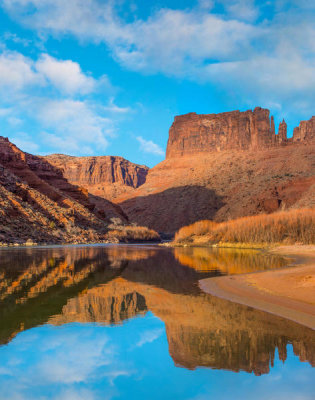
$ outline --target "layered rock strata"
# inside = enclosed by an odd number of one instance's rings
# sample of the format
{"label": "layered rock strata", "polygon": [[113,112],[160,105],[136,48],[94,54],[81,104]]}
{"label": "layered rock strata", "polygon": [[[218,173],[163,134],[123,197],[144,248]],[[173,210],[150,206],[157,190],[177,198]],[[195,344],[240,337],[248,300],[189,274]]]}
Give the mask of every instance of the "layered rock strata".
{"label": "layered rock strata", "polygon": [[119,207],[105,199],[90,195],[86,189],[71,184],[63,177],[61,172],[52,165],[43,159],[24,152],[19,149],[6,138],[0,137],[0,242],[10,242],[23,243],[29,239],[36,242],[100,241],[107,231],[107,225],[111,218],[116,218],[122,221],[126,221],[125,215]]}
{"label": "layered rock strata", "polygon": [[235,111],[218,114],[199,115],[192,113],[176,117],[170,129],[166,155],[166,160],[149,170],[145,183],[132,192],[121,194],[115,201],[120,204],[130,220],[163,232],[172,233],[182,226],[204,219],[222,221],[249,215],[274,212],[280,209],[307,207],[315,207],[315,177],[314,173],[315,155],[315,117],[301,123],[294,131],[293,137],[287,139],[287,123],[282,120],[276,135],[274,119],[267,109],[256,108],[245,112]]}
{"label": "layered rock strata", "polygon": [[135,164],[121,157],[111,156],[83,157],[75,157],[57,154],[53,154],[42,158],[58,169],[66,180],[72,184],[84,187],[92,194],[103,197],[110,200],[123,192],[137,188],[145,183],[146,178],[149,168],[143,165]]}
{"label": "layered rock strata", "polygon": [[315,134],[315,116],[309,121],[302,121],[299,127],[295,129],[293,138],[287,139],[287,126],[284,120],[280,123],[278,134],[275,133],[275,127],[274,118],[270,116],[269,110],[258,107],[256,109],[243,112],[238,111],[226,112],[218,114],[201,114],[191,113],[175,117],[175,119],[169,131],[169,137],[166,154],[166,158],[178,157],[200,153],[230,150],[262,150],[273,146],[282,145],[304,140],[309,140],[314,139]]}
{"label": "layered rock strata", "polygon": [[271,213],[282,209],[315,207],[315,177],[314,173],[315,157],[315,142],[306,145],[302,143],[289,146],[280,146],[258,151],[242,151],[217,152],[167,159],[150,170],[145,184],[135,190],[130,194],[121,196],[116,200],[128,216],[129,221],[150,227],[161,232],[173,233],[181,227],[199,220],[208,219],[220,222],[225,220],[263,213]]}
{"label": "layered rock strata", "polygon": [[315,116],[313,116],[310,120],[306,121],[301,121],[298,127],[294,128],[293,135],[293,140],[294,142],[298,142],[308,140],[315,140]]}

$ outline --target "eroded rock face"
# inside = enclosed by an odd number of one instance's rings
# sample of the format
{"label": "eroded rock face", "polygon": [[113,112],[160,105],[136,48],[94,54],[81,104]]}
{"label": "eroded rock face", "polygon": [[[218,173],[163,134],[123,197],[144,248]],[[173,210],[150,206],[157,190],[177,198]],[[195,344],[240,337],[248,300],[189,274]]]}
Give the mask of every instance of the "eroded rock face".
{"label": "eroded rock face", "polygon": [[152,228],[161,232],[173,233],[181,227],[203,219],[222,221],[262,213],[269,213],[293,207],[314,207],[315,178],[314,173],[315,151],[315,117],[301,122],[299,127],[295,128],[293,138],[287,138],[287,125],[284,120],[280,123],[277,135],[273,116],[269,117],[269,109],[256,108],[245,112],[235,111],[218,114],[200,115],[192,113],[176,117],[170,129],[166,156],[165,160],[150,170],[144,184],[132,192],[124,192],[114,200],[120,205],[131,221]]}
{"label": "eroded rock face", "polygon": [[284,122],[284,118],[283,120],[279,125],[278,135],[276,137],[277,140],[276,140],[278,144],[284,143],[284,145],[287,141],[287,125],[285,121]]}
{"label": "eroded rock face", "polygon": [[[171,234],[181,227],[202,219],[221,221],[261,213],[268,213],[283,209],[315,206],[315,179],[314,172],[315,150],[315,117],[301,123],[294,131],[293,138],[287,139],[287,124],[282,120],[276,135],[274,118],[269,116],[269,110],[257,108],[245,112],[235,111],[218,114],[200,115],[193,113],[176,117],[170,131],[166,159],[152,169],[132,163],[120,157],[73,157],[62,155],[39,157],[24,153],[4,138],[0,138],[0,163],[33,189],[44,195],[63,209],[65,204],[70,207],[70,198],[101,218],[117,218]],[[22,201],[28,198],[29,188],[20,189]]]}
{"label": "eroded rock face", "polygon": [[128,196],[123,196],[117,200],[131,222],[136,222],[140,225],[148,226],[160,232],[172,233],[181,227],[199,220],[207,219],[221,221],[257,214],[274,212],[281,209],[298,208],[307,208],[315,206],[315,178],[314,173],[315,151],[315,141],[307,144],[295,143],[288,145],[281,145],[258,151],[244,151],[212,152],[195,155],[167,159],[150,170],[145,184],[135,190]]}
{"label": "eroded rock face", "polygon": [[310,120],[306,121],[301,121],[299,127],[294,128],[293,135],[293,142],[298,142],[307,140],[314,141],[315,139],[315,116],[313,116]]}
{"label": "eroded rock face", "polygon": [[[270,120],[270,114],[269,110],[258,107],[253,110],[242,112],[238,111],[226,112],[218,114],[201,114],[191,113],[175,117],[175,119],[169,131],[169,138],[167,147],[166,158],[179,157],[198,153],[213,152],[228,150],[259,150],[264,149],[281,144],[286,144],[293,141],[287,139],[287,125],[283,119],[279,127],[279,133],[275,135],[275,126],[273,116]],[[302,121],[300,127],[295,129],[294,141],[314,138],[315,126],[315,116],[309,121]]]}
{"label": "eroded rock face", "polygon": [[58,169],[45,160],[22,151],[6,138],[0,137],[0,241],[11,243],[23,243],[29,239],[39,242],[66,242],[99,241],[107,231],[107,224],[110,218],[116,218],[122,221],[126,219],[121,209],[107,200],[93,196],[85,189],[79,186],[73,185],[66,180]]}
{"label": "eroded rock face", "polygon": [[143,165],[135,164],[121,157],[111,156],[83,157],[75,157],[64,155],[56,154],[42,158],[58,169],[66,180],[72,184],[82,186],[95,195],[100,195],[110,200],[115,197],[115,194],[127,190],[131,190],[140,186],[145,183],[146,178],[149,168]]}

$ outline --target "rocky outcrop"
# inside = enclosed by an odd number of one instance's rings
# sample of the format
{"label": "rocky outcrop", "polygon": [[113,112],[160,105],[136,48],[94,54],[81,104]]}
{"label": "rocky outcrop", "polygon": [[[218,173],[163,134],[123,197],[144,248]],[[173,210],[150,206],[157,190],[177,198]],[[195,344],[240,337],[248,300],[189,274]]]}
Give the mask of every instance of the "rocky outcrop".
{"label": "rocky outcrop", "polygon": [[71,299],[63,309],[64,319],[60,316],[50,319],[50,323],[55,323],[57,326],[69,322],[69,315],[75,315],[75,321],[83,323],[95,322],[109,324],[120,324],[126,319],[132,318],[139,314],[145,314],[147,310],[145,299],[143,296],[136,292],[120,294],[114,296],[110,294],[105,286],[94,290],[90,290],[86,295]]}
{"label": "rocky outcrop", "polygon": [[176,117],[170,129],[166,156],[166,160],[149,170],[145,183],[132,192],[123,193],[115,199],[128,216],[130,220],[162,232],[172,233],[181,227],[202,219],[221,221],[262,213],[269,213],[293,207],[315,207],[315,178],[314,173],[315,151],[315,116],[308,121],[302,121],[299,127],[295,128],[293,138],[287,138],[287,125],[284,120],[279,124],[278,134],[275,133],[274,118],[269,116],[269,110],[260,108],[243,112],[235,111],[216,114],[199,115],[192,113]]}
{"label": "rocky outcrop", "polygon": [[[238,111],[226,112],[218,114],[201,114],[191,113],[175,117],[175,119],[169,131],[169,137],[166,154],[166,159],[170,158],[193,155],[194,154],[230,150],[260,150],[279,145],[288,144],[293,141],[287,139],[287,127],[285,121],[281,122],[278,135],[275,134],[275,129],[274,118],[269,116],[270,114],[269,110],[257,107],[256,109],[243,112]],[[314,138],[315,130],[315,116],[309,121],[302,121],[300,127],[295,129],[294,141]]]}
{"label": "rocky outcrop", "polygon": [[[315,178],[314,173],[315,151],[315,117],[301,123],[294,131],[293,138],[287,138],[287,126],[284,120],[280,123],[277,135],[274,120],[267,109],[256,108],[245,112],[235,111],[218,114],[199,115],[192,113],[176,117],[170,130],[166,160],[151,169],[141,165],[134,164],[120,157],[103,156],[99,157],[73,157],[62,155],[38,157],[22,152],[4,138],[0,138],[0,164],[32,189],[45,196],[63,210],[75,201],[96,217],[106,221],[110,218],[145,226],[163,233],[172,234],[181,227],[202,219],[221,221],[242,216],[274,212],[280,209],[296,207],[315,207]],[[28,198],[24,189],[21,199]]]}
{"label": "rocky outcrop", "polygon": [[108,231],[107,226],[112,217],[118,219],[123,222],[127,219],[120,208],[107,200],[90,195],[86,189],[69,183],[58,169],[43,159],[24,152],[19,149],[6,138],[0,137],[0,196],[1,200],[0,207],[0,242],[17,243],[24,243],[28,238],[36,242],[74,242],[99,241],[104,239],[104,234]]}
{"label": "rocky outcrop", "polygon": [[63,207],[69,200],[64,199],[65,196],[79,203],[84,207],[96,214],[102,218],[106,217],[109,218],[114,217],[125,218],[118,206],[112,204],[105,199],[100,199],[90,195],[86,189],[81,186],[73,184],[67,180],[59,169],[42,157],[38,157],[22,151],[18,148],[6,138],[0,137],[0,164],[32,188],[38,191]]}
{"label": "rocky outcrop", "polygon": [[143,165],[135,164],[121,157],[111,156],[83,157],[75,157],[57,154],[53,154],[42,158],[58,169],[66,180],[72,184],[84,187],[90,193],[110,200],[117,195],[140,186],[145,183],[146,178],[149,168]]}
{"label": "rocky outcrop", "polygon": [[284,145],[287,141],[287,125],[285,121],[284,122],[284,118],[283,120],[279,125],[278,135],[276,137],[276,142],[280,144],[283,143]]}
{"label": "rocky outcrop", "polygon": [[294,128],[293,135],[293,142],[310,141],[314,141],[315,139],[315,116],[313,116],[310,120],[306,121],[301,121],[298,127]]}

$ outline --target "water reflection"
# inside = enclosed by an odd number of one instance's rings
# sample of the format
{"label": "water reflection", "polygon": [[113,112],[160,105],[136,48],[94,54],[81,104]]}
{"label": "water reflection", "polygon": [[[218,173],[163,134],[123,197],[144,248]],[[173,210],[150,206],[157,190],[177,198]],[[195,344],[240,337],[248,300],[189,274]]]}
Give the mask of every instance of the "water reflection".
{"label": "water reflection", "polygon": [[175,257],[180,263],[200,271],[209,271],[209,269],[215,270],[224,274],[233,274],[248,273],[256,271],[261,271],[269,269],[279,268],[284,266],[288,263],[284,258],[274,255],[260,252],[248,249],[243,249],[237,250],[230,248],[218,248],[210,249],[203,247],[182,247],[180,248],[175,248]]}
{"label": "water reflection", "polygon": [[268,257],[252,251],[242,251],[198,249],[163,249],[152,246],[69,247],[8,250],[1,251],[0,276],[0,343],[6,344],[21,331],[46,323],[58,326],[71,322],[111,324],[120,324],[125,320],[151,312],[164,322],[170,354],[175,364],[191,370],[201,366],[227,370],[253,372],[257,375],[268,373],[274,362],[276,350],[281,360],[286,360],[287,344],[292,344],[294,353],[302,360],[315,366],[315,342],[314,331],[284,319],[244,306],[213,297],[200,291],[197,283],[200,278],[231,273],[240,273],[284,266],[285,261],[278,257]]}

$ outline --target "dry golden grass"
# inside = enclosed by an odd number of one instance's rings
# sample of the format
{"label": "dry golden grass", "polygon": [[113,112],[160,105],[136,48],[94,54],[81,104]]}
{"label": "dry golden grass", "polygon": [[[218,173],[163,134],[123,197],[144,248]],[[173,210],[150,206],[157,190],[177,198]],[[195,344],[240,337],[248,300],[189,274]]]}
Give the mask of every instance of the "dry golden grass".
{"label": "dry golden grass", "polygon": [[155,231],[146,227],[136,226],[119,226],[115,229],[111,230],[107,233],[107,239],[110,240],[122,242],[133,242],[154,241],[160,241],[160,235]]}
{"label": "dry golden grass", "polygon": [[315,209],[300,209],[298,210],[284,211],[271,214],[264,214],[255,216],[245,217],[221,223],[215,223],[211,221],[203,220],[182,228],[175,234],[175,242],[194,242],[194,238],[201,236],[206,236],[209,243],[217,243],[221,242],[226,243],[254,243],[258,244],[265,243],[290,243],[315,244]]}

